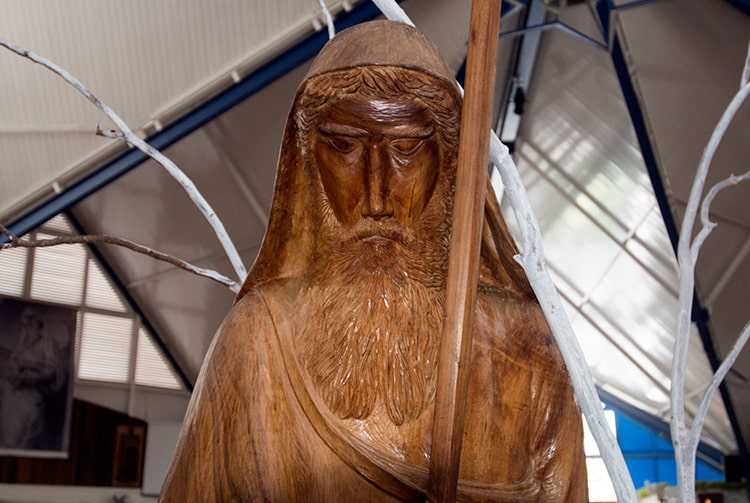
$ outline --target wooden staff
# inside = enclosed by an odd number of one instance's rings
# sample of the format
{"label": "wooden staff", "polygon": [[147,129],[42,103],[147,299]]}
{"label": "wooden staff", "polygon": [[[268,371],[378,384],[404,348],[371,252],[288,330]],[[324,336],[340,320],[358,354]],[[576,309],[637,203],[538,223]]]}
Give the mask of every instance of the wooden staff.
{"label": "wooden staff", "polygon": [[463,105],[454,208],[445,302],[446,315],[440,347],[435,411],[433,427],[428,490],[428,502],[454,502],[456,497],[461,447],[463,435],[471,351],[472,329],[477,287],[487,168],[489,157],[489,145],[499,31],[501,0],[474,0],[472,3],[466,73],[466,87]]}

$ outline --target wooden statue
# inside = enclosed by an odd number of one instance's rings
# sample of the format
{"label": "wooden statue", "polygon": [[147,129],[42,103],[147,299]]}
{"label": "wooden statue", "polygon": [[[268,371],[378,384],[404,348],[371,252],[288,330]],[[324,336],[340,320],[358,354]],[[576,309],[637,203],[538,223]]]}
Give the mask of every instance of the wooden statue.
{"label": "wooden statue", "polygon": [[[160,500],[167,502],[206,501],[424,501],[428,476],[438,348],[441,333],[461,102],[451,71],[434,46],[417,30],[401,23],[376,21],[341,32],[322,50],[297,92],[284,135],[269,226],[258,259],[213,342],[200,374]],[[523,272],[512,258],[516,251],[493,196],[488,196],[485,210],[471,368],[457,496],[458,501],[587,501],[581,418],[563,361]]]}

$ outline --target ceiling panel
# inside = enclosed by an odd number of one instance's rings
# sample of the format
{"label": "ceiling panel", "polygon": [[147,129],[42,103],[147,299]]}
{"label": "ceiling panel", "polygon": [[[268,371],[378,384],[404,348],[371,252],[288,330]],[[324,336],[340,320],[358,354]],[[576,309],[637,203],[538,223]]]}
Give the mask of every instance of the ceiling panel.
{"label": "ceiling panel", "polygon": [[[675,260],[630,120],[609,53],[564,32],[547,32],[541,46],[522,126],[516,158],[542,229],[547,261],[572,313],[574,326],[598,386],[668,422],[671,359],[678,308]],[[701,390],[709,380],[712,372],[696,330],[692,333],[686,385],[690,392]],[[737,449],[721,400],[715,401],[705,432],[705,440],[725,451]],[[585,5],[567,13],[567,18],[592,16]],[[690,411],[696,410],[698,395],[688,398]]]}
{"label": "ceiling panel", "polygon": [[[240,0],[160,2],[137,0],[125,2],[23,0],[0,2],[0,37],[48,58],[75,76],[122,117],[133,130],[148,135],[171,122],[174,118],[234,82],[313,30],[313,22],[323,15],[317,0],[275,0],[271,2],[249,2]],[[94,166],[85,163],[108,144],[93,135],[98,122],[107,128],[109,122],[73,88],[40,67],[5,50],[0,50],[0,135],[12,141],[3,145],[0,172],[0,216],[5,221],[25,208],[30,196],[44,190],[56,179],[62,188]],[[342,1],[327,1],[334,13],[342,9]]]}
{"label": "ceiling panel", "polygon": [[[700,0],[663,0],[623,11],[619,17],[618,27],[622,35],[632,77],[637,87],[642,108],[645,112],[651,138],[656,147],[660,171],[665,174],[669,202],[680,224],[694,175],[712,131],[724,110],[738,90],[747,55],[750,18],[727,2],[704,2]],[[724,357],[748,319],[747,300],[750,296],[747,253],[750,248],[750,210],[750,184],[746,183],[725,191],[715,201],[712,214],[719,226],[704,247],[696,273],[696,288],[700,299],[708,310],[711,338],[720,359]],[[709,172],[706,190],[716,181],[735,173],[740,174],[748,169],[747,161],[750,157],[750,144],[747,133],[750,129],[750,104],[745,103],[726,132]],[[727,379],[745,441],[750,440],[750,425],[746,383],[739,379]],[[750,375],[750,360],[746,349],[734,367],[740,375]]]}

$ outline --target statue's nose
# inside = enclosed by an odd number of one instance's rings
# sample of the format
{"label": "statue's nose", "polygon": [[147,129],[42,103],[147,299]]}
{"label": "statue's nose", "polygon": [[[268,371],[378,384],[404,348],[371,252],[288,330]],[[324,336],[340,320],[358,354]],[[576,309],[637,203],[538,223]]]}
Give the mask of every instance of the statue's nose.
{"label": "statue's nose", "polygon": [[383,154],[381,145],[373,145],[368,151],[368,156],[365,177],[365,196],[362,207],[362,216],[377,219],[393,216],[393,208],[390,200],[389,193],[387,176],[388,168],[388,163],[387,156]]}

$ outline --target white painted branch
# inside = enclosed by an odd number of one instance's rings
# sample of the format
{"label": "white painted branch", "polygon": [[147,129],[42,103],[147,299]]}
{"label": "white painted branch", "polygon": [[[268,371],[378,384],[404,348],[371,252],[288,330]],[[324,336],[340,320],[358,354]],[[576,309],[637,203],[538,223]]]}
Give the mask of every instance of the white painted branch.
{"label": "white painted branch", "polygon": [[635,503],[637,498],[634,486],[616,438],[606,422],[597,392],[582,350],[566,315],[559,295],[546,268],[539,226],[515,165],[506,148],[493,132],[490,145],[490,159],[499,171],[506,189],[505,195],[509,200],[517,219],[522,237],[522,255],[515,258],[524,269],[543,310],[564,359],[573,384],[578,402],[605,462],[619,502],[624,503]]}
{"label": "white painted branch", "polygon": [[719,192],[727,188],[735,186],[750,179],[750,170],[741,175],[735,175],[733,174],[721,181],[715,184],[710,190],[702,203],[700,212],[701,222],[704,227],[714,223],[710,221],[710,206],[717,195],[718,196]]}
{"label": "white painted branch", "polygon": [[389,20],[402,22],[412,26],[415,26],[413,22],[395,0],[373,0],[373,2],[379,9]]}
{"label": "white painted branch", "polygon": [[135,252],[143,254],[157,260],[163,261],[197,275],[202,276],[217,282],[229,288],[236,295],[240,289],[240,284],[215,271],[196,266],[183,260],[123,238],[106,235],[86,235],[66,236],[44,239],[21,239],[0,223],[0,233],[8,237],[11,242],[0,245],[0,250],[16,248],[37,248],[76,244],[108,244],[127,248]]}
{"label": "white painted branch", "polygon": [[19,47],[1,38],[0,45],[15,53],[32,61],[48,69],[62,78],[76,89],[102,112],[114,122],[124,135],[117,138],[123,140],[139,149],[166,169],[169,173],[184,189],[190,198],[205,217],[214,231],[225,251],[240,281],[244,281],[246,271],[241,259],[222,223],[209,204],[203,197],[193,183],[172,161],[134,134],[124,121],[114,111],[91,92],[86,86],[64,69],[44,57]]}
{"label": "white painted branch", "polygon": [[747,84],[750,80],[750,42],[749,44],[748,51],[747,55],[744,69],[742,74],[740,86],[741,88]]}
{"label": "white painted branch", "polygon": [[[579,404],[592,432],[607,467],[619,502],[624,503],[636,503],[637,498],[634,486],[615,436],[607,425],[595,387],[581,348],[564,311],[560,297],[546,269],[539,227],[516,166],[505,147],[495,133],[491,131],[490,146],[490,159],[500,174],[506,189],[506,193],[518,221],[523,243],[523,255],[516,258],[523,267],[544,312],[564,359],[574,387]],[[388,19],[414,24],[394,0],[372,0]]]}
{"label": "white painted branch", "polygon": [[703,244],[717,225],[716,223],[710,220],[709,214],[711,204],[720,191],[733,186],[750,179],[750,170],[742,175],[731,175],[725,179],[715,184],[709,191],[701,204],[700,215],[702,227],[694,239],[690,247],[689,255],[693,263],[697,262]]}
{"label": "white painted branch", "polygon": [[318,0],[321,7],[323,11],[328,31],[329,40],[335,38],[335,26],[330,11],[323,0]]}
{"label": "white painted branch", "polygon": [[[685,374],[688,353],[695,277],[695,268],[702,244],[716,225],[709,220],[709,209],[711,203],[720,190],[746,179],[750,173],[738,177],[732,176],[720,182],[711,189],[701,206],[701,199],[709,168],[716,150],[728,126],[750,92],[750,83],[747,79],[750,65],[750,50],[742,75],[742,86],[728,106],[714,130],[701,159],[694,179],[680,233],[677,251],[680,281],[679,307],[672,364],[670,401],[671,415],[670,427],[676,458],[679,501],[688,501],[694,495],[695,469],[695,455],[710,401],[724,376],[733,363],[748,338],[747,325],[732,350],[716,373],[704,395],[691,427],[687,427],[685,404]],[[703,227],[693,241],[692,233],[700,205]]]}
{"label": "white painted branch", "polygon": [[743,329],[740,335],[730,351],[727,355],[722,363],[717,370],[704,394],[704,396],[696,413],[692,428],[692,443],[697,446],[700,440],[701,433],[710,404],[719,386],[734,363],[750,337],[750,322],[748,322]]}

